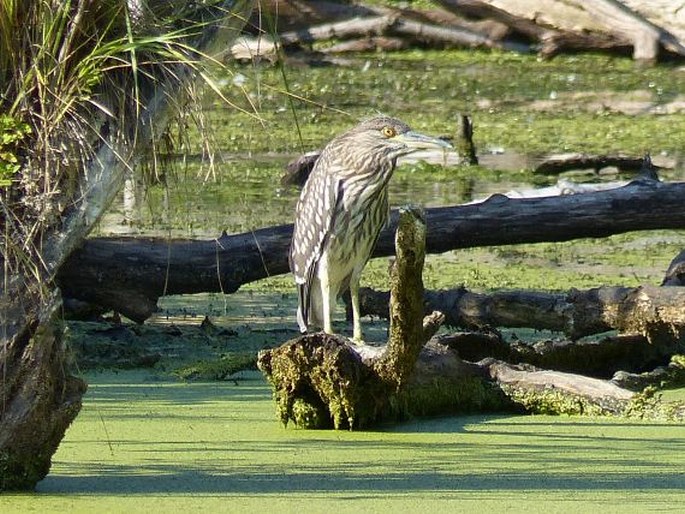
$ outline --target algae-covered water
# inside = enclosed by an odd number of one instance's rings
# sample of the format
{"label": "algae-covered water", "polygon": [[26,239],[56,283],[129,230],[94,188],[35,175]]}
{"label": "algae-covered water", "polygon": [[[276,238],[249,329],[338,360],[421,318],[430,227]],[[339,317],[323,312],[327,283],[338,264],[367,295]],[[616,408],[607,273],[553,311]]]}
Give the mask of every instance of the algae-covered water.
{"label": "algae-covered water", "polygon": [[[389,511],[531,511],[558,512],[679,510],[685,500],[685,427],[676,425],[609,419],[533,416],[462,416],[416,421],[368,432],[310,432],[280,426],[267,385],[253,374],[245,380],[202,363],[276,345],[295,335],[293,286],[289,277],[275,277],[244,286],[236,295],[199,295],[162,298],[160,312],[143,326],[70,323],[68,341],[90,386],[82,409],[54,458],[51,472],[33,495],[6,495],[0,498],[2,512],[45,511],[52,512],[245,511],[380,512]],[[458,204],[494,192],[553,184],[558,178],[534,176],[528,166],[537,154],[564,152],[619,152],[635,155],[646,151],[676,168],[662,172],[667,179],[682,180],[685,68],[674,63],[639,69],[631,60],[597,55],[562,56],[550,61],[508,53],[454,51],[364,55],[351,58],[342,65],[319,67],[286,63],[287,89],[280,70],[264,65],[236,65],[219,77],[227,96],[251,115],[208,98],[207,125],[216,150],[213,168],[200,159],[196,134],[190,133],[191,156],[186,162],[173,158],[158,171],[159,184],[146,188],[131,182],[95,233],[207,238],[291,221],[298,190],[280,186],[284,164],[303,151],[315,149],[360,118],[381,112],[408,120],[415,129],[438,135],[452,135],[457,113],[470,112],[476,125],[475,138],[484,166],[474,168],[416,164],[400,167],[392,181],[392,205],[410,202],[428,206]],[[620,284],[659,283],[669,262],[685,245],[682,231],[619,234],[609,239],[461,250],[429,257],[424,275],[428,288],[464,286],[477,290],[520,287],[558,290]],[[386,288],[387,260],[371,261],[362,284]],[[613,171],[573,173],[573,179],[588,182],[631,178]],[[365,329],[374,341],[383,338],[385,324],[365,319]],[[114,359],[90,351],[106,352],[119,351]],[[349,329],[338,312],[338,330]],[[114,361],[118,371],[105,368]]]}
{"label": "algae-covered water", "polygon": [[408,422],[367,432],[306,431],[283,427],[276,421],[267,385],[259,379],[242,381],[239,385],[222,382],[196,383],[160,382],[140,371],[90,375],[91,384],[82,413],[71,428],[53,460],[53,470],[32,495],[4,495],[0,500],[4,512],[197,512],[392,512],[587,512],[598,507],[607,512],[679,511],[685,498],[685,428],[676,425],[593,418],[533,416],[463,416]]}

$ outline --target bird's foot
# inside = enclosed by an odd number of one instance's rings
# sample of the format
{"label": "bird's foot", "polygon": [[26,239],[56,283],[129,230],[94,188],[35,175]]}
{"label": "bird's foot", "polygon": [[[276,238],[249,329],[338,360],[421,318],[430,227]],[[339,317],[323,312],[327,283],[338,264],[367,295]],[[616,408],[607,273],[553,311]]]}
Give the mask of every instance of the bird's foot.
{"label": "bird's foot", "polygon": [[364,340],[360,337],[354,337],[349,340],[356,346],[365,346],[366,344]]}

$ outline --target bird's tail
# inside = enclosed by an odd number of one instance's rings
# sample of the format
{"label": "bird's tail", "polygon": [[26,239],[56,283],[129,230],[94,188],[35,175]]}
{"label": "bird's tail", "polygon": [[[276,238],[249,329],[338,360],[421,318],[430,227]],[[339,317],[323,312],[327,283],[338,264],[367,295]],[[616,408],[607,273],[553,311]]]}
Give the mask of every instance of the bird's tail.
{"label": "bird's tail", "polygon": [[323,328],[323,303],[321,295],[321,289],[315,277],[312,284],[302,284],[298,285],[298,293],[299,300],[297,314],[297,320],[299,327],[301,333],[306,333],[311,326],[319,328]]}
{"label": "bird's tail", "polygon": [[309,289],[306,284],[298,284],[298,298],[297,321],[301,334],[307,333],[308,329],[308,325],[309,297]]}

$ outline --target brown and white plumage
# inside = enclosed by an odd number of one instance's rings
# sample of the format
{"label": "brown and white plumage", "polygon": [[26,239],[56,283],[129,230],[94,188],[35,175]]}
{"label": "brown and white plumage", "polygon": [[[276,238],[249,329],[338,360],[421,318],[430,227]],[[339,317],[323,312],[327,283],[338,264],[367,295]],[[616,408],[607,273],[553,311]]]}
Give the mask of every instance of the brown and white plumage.
{"label": "brown and white plumage", "polygon": [[353,312],[353,339],[360,343],[362,338],[358,297],[359,279],[380,232],[388,219],[388,184],[399,156],[424,148],[445,148],[451,146],[443,141],[413,132],[405,123],[390,117],[377,117],[365,121],[334,139],[323,149],[303,189],[296,207],[296,217],[290,252],[290,266],[298,286],[299,302],[297,318],[301,332],[306,332],[310,326],[319,327],[332,334],[331,315],[337,296],[350,289]]}

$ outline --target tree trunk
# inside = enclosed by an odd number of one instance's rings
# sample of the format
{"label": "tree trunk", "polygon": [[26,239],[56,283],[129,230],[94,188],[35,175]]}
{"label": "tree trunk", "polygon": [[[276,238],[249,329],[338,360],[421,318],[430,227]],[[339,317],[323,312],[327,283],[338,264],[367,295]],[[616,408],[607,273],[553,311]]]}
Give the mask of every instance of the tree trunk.
{"label": "tree trunk", "polygon": [[[0,385],[0,490],[32,489],[49,471],[51,459],[66,429],[79,411],[85,386],[81,380],[69,375],[59,324],[54,321],[59,317],[61,302],[52,280],[72,251],[80,245],[122,185],[126,168],[136,163],[137,149],[149,144],[163,130],[171,106],[182,89],[183,83],[195,78],[191,70],[178,68],[172,79],[171,74],[160,76],[148,95],[141,91],[140,101],[144,109],[136,131],[127,126],[115,127],[115,119],[100,120],[102,143],[96,149],[87,169],[83,170],[81,187],[74,188],[76,196],[62,200],[73,207],[67,214],[46,228],[42,235],[42,265],[45,271],[38,276],[11,275],[6,268],[0,299],[2,350],[0,355],[2,379]],[[206,21],[203,34],[187,44],[207,54],[224,47],[228,39],[235,36],[252,5],[249,1],[227,1],[220,4],[201,8],[196,14]],[[127,139],[134,131],[137,145],[133,147]],[[218,30],[222,21],[227,21],[226,30]],[[242,11],[239,15],[228,16],[229,11]]]}
{"label": "tree trunk", "polygon": [[[87,240],[60,270],[58,283],[67,296],[115,310],[141,323],[155,311],[158,298],[162,295],[203,292],[233,292],[245,283],[288,272],[287,254],[293,225],[283,225],[236,235],[224,235],[213,241],[174,240],[130,238],[96,238]],[[598,237],[630,231],[685,227],[685,184],[641,179],[617,189],[572,195],[534,198],[512,198],[496,195],[482,202],[458,206],[425,209],[428,229],[426,248],[428,253],[439,253],[458,248],[551,241],[563,241],[585,237]],[[397,212],[393,212],[389,226],[382,231],[373,257],[393,255],[393,232],[397,224]]]}

